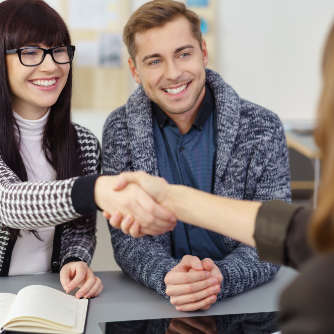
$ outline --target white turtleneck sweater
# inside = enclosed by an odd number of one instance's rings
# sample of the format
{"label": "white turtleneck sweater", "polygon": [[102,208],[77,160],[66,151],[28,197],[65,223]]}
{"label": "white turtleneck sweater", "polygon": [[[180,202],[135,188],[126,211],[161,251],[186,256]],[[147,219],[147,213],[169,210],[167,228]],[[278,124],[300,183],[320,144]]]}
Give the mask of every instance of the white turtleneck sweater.
{"label": "white turtleneck sweater", "polygon": [[[21,237],[18,237],[13,250],[9,271],[9,275],[18,275],[33,274],[47,272],[51,270],[51,259],[53,247],[53,243],[55,228],[50,226],[49,228],[42,228],[37,230],[42,241],[37,239],[31,232],[22,230],[20,232]],[[42,143],[43,133],[49,114],[49,112],[41,118],[37,120],[28,120],[23,118],[14,111],[14,116],[20,129],[21,140],[19,149],[26,169],[29,181],[42,181],[55,180],[56,176],[55,170],[48,162],[42,149]]]}

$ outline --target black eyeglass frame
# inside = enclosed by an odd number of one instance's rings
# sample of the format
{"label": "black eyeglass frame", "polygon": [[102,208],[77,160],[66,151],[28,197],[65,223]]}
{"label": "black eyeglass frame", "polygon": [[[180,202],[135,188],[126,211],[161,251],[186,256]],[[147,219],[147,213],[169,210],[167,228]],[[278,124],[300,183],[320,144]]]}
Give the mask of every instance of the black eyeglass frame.
{"label": "black eyeglass frame", "polygon": [[[75,50],[75,46],[74,45],[70,45],[68,46],[60,46],[49,48],[47,49],[35,46],[25,47],[23,47],[15,49],[6,50],[6,54],[8,55],[17,53],[20,61],[23,66],[33,67],[36,66],[40,65],[44,60],[46,55],[49,54],[52,58],[53,61],[57,64],[67,64],[72,62],[74,55]],[[39,63],[32,65],[27,65],[22,62],[21,55],[22,51],[26,50],[28,49],[38,49],[43,51],[43,55],[41,60]],[[66,62],[59,62],[55,60],[53,53],[54,50],[62,47],[66,47],[70,60]]]}

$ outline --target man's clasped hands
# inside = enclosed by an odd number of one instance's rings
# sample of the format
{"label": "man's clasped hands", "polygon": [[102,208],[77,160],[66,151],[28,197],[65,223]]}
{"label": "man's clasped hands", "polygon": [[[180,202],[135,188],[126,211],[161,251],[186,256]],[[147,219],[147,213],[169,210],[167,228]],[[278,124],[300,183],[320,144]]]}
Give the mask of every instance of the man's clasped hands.
{"label": "man's clasped hands", "polygon": [[[170,210],[169,185],[164,179],[157,177],[151,176],[143,172],[127,172],[108,180],[110,181],[110,187],[105,189],[106,192],[117,192],[117,196],[101,196],[101,198],[96,197],[96,202],[98,206],[104,209],[104,215],[113,227],[120,229],[126,234],[136,237],[141,237],[147,235],[158,235],[173,230],[177,222],[175,214]],[[170,301],[178,311],[185,311],[206,310],[216,302],[217,296],[221,289],[223,277],[219,269],[215,264],[213,260],[208,258],[201,260],[198,257],[190,255],[185,255],[178,264],[167,273],[164,280],[166,287],[166,294],[170,297]],[[105,182],[98,182],[105,176],[102,176],[97,180],[95,188],[105,186]],[[101,189],[97,193],[101,193]],[[105,208],[109,208],[107,212]]]}

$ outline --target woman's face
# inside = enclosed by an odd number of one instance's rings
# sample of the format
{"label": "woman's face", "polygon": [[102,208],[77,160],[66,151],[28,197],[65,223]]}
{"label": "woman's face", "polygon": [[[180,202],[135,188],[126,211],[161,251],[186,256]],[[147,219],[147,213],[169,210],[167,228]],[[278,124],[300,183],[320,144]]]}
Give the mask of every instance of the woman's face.
{"label": "woman's face", "polygon": [[[13,109],[24,118],[29,119],[37,119],[42,117],[47,112],[48,108],[55,104],[66,83],[70,69],[70,64],[58,64],[54,62],[50,54],[46,55],[43,62],[37,66],[30,67],[22,65],[17,54],[6,55],[8,78],[13,100],[12,101]],[[48,48],[48,47],[40,43],[39,47]]]}

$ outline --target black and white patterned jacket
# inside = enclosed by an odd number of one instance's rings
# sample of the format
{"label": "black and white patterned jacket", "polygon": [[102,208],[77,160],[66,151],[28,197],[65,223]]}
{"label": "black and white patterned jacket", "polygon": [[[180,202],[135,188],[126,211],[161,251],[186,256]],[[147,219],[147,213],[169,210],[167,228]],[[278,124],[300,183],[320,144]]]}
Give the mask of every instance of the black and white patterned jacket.
{"label": "black and white patterned jacket", "polygon": [[9,228],[31,230],[51,226],[56,226],[54,239],[51,268],[53,272],[58,272],[63,265],[75,259],[90,263],[95,249],[96,241],[96,213],[94,209],[86,210],[89,214],[83,215],[77,207],[82,205],[74,204],[81,201],[80,197],[83,195],[78,186],[74,195],[73,191],[78,180],[89,179],[88,175],[97,175],[100,171],[100,148],[98,140],[90,131],[83,127],[75,124],[81,153],[80,157],[85,177],[78,177],[57,181],[29,182],[22,182],[17,176],[4,162],[0,156],[0,276],[8,276],[11,256],[16,240],[10,237]]}

